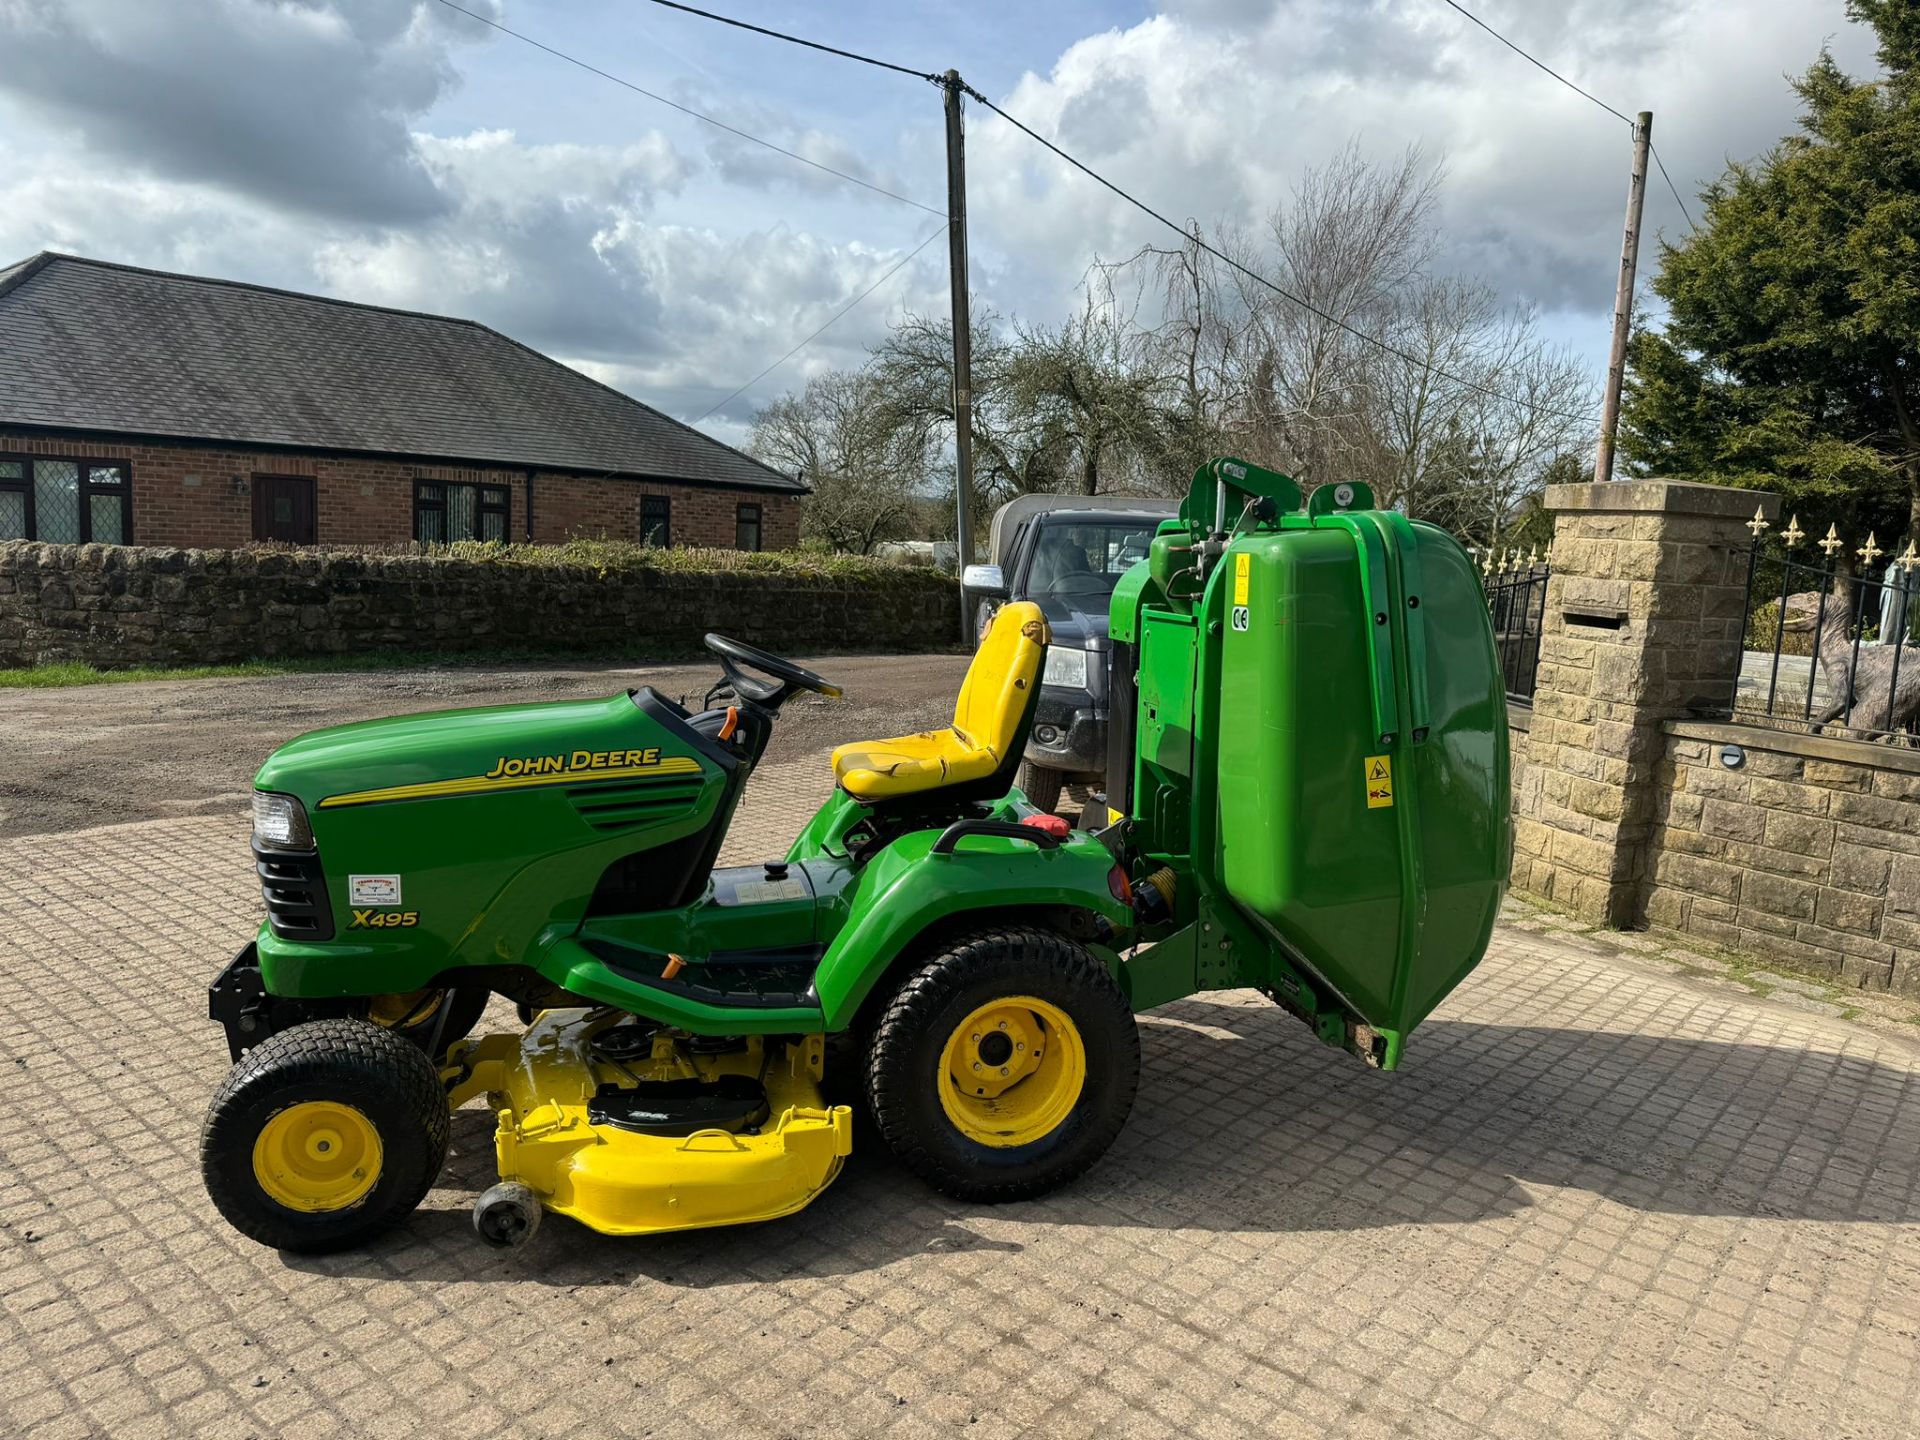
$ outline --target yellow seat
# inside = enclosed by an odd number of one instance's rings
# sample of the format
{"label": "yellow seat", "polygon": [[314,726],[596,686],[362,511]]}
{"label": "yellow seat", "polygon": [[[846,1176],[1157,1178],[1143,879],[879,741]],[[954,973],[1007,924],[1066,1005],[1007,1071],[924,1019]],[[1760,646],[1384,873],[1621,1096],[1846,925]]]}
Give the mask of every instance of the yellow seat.
{"label": "yellow seat", "polygon": [[1021,737],[1038,684],[1049,634],[1040,606],[1029,602],[1015,602],[1001,606],[973,659],[959,694],[951,727],[942,730],[841,745],[832,754],[836,781],[860,801],[879,801],[990,778],[1007,761]]}

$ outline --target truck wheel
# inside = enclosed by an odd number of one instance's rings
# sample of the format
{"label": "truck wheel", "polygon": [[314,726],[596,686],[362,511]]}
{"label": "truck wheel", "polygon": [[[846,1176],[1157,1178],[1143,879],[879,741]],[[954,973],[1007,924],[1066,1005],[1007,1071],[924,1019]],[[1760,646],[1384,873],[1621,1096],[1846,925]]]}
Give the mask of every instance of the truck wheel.
{"label": "truck wheel", "polygon": [[1130,1006],[1104,965],[1085,948],[1049,930],[1009,926],[976,932],[952,942],[908,979],[880,1015],[867,1061],[867,1091],[874,1118],[896,1156],[939,1191],[959,1199],[995,1203],[1037,1197],[1081,1175],[1105,1152],[1127,1118],[1138,1083],[1139,1039]]}
{"label": "truck wheel", "polygon": [[1023,761],[1019,773],[1019,786],[1031,804],[1041,811],[1051,813],[1057,810],[1065,776],[1062,772],[1038,766],[1029,761]]}
{"label": "truck wheel", "polygon": [[435,1067],[419,1048],[366,1020],[328,1019],[299,1025],[267,1038],[234,1066],[212,1100],[201,1134],[201,1166],[208,1193],[223,1217],[242,1233],[268,1247],[314,1254],[352,1246],[395,1224],[418,1206],[440,1171],[448,1144],[450,1114]]}

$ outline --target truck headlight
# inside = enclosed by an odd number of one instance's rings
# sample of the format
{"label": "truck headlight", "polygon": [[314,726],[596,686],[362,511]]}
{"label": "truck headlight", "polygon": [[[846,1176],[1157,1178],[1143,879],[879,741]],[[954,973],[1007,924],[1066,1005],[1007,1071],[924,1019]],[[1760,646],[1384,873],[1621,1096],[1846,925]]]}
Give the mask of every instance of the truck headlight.
{"label": "truck headlight", "polygon": [[305,810],[300,801],[291,796],[255,790],[252,795],[253,841],[259,848],[292,851],[308,851],[314,848],[313,837]]}
{"label": "truck headlight", "polygon": [[1042,677],[1043,684],[1084,689],[1087,683],[1087,658],[1085,650],[1049,645]]}

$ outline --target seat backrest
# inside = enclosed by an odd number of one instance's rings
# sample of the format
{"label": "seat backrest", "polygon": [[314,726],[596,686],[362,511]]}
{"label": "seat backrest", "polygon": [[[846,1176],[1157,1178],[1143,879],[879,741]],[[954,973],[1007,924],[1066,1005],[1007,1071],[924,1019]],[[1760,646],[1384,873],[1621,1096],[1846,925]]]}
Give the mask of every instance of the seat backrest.
{"label": "seat backrest", "polygon": [[957,700],[952,724],[974,744],[990,750],[998,759],[1005,759],[1016,738],[1037,690],[1050,634],[1040,607],[1030,601],[1005,603],[997,612],[970,665]]}

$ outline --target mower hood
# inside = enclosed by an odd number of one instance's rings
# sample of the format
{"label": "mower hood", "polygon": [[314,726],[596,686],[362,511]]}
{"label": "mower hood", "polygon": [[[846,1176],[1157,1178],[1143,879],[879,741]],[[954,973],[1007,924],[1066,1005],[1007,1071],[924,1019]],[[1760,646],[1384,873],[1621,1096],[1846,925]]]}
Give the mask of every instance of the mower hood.
{"label": "mower hood", "polygon": [[648,729],[630,694],[623,693],[610,698],[448,710],[311,730],[272,753],[255,776],[255,789],[295,795],[310,811],[394,800],[527,787],[537,783],[608,777],[622,771],[678,759],[691,771],[699,767],[693,756],[669,756]]}

